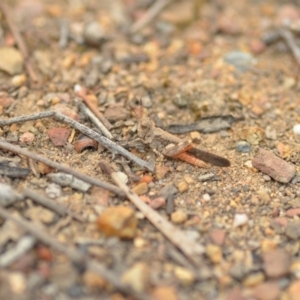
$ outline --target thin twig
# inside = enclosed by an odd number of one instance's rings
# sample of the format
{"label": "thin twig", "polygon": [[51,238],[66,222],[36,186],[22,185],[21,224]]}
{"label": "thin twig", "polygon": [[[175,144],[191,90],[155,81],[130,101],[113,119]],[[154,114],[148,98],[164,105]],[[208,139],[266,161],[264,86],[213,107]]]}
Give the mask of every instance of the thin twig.
{"label": "thin twig", "polygon": [[1,139],[0,140],[0,148],[22,155],[41,162],[53,168],[72,175],[86,182],[110,191],[118,195],[123,196],[125,195],[123,191],[114,185],[99,180],[76,171],[60,163],[55,162],[42,156],[35,153],[19,147],[20,146],[13,145]]}
{"label": "thin twig", "polygon": [[173,243],[176,247],[182,251],[189,260],[191,262],[196,266],[199,266],[199,254],[203,253],[203,247],[195,242],[188,238],[184,232],[177,228],[165,219],[144,202],[125,184],[120,180],[117,173],[112,170],[108,164],[104,162],[100,162],[101,167],[110,175],[113,180],[125,193],[127,197],[144,215],[155,227]]}
{"label": "thin twig", "polygon": [[55,202],[40,194],[28,188],[26,188],[23,193],[25,197],[29,198],[35,202],[47,208],[52,210],[61,216],[69,215],[75,219],[81,222],[84,222],[84,220],[81,216],[76,213],[73,212],[69,209],[63,205],[56,203]]}
{"label": "thin twig", "polygon": [[172,2],[174,1],[172,0],[156,0],[156,1],[148,10],[144,16],[135,23],[132,26],[130,31],[131,33],[135,33],[139,31],[149,24],[162,10]]}
{"label": "thin twig", "polygon": [[98,109],[88,97],[86,96],[84,88],[80,89],[77,91],[77,95],[81,98],[94,114],[104,125],[108,130],[112,128],[113,127],[112,125]]}
{"label": "thin twig", "polygon": [[290,49],[293,55],[296,60],[297,63],[300,67],[300,49],[297,44],[294,37],[290,31],[286,29],[281,28],[279,31],[280,36],[282,37],[287,45]]}
{"label": "thin twig", "polygon": [[125,149],[109,139],[103,136],[89,128],[66,116],[58,112],[52,111],[46,111],[39,113],[25,116],[21,116],[13,118],[6,120],[0,120],[0,126],[8,125],[12,124],[49,117],[53,117],[58,120],[65,123],[70,125],[71,127],[76,129],[85,135],[95,140],[108,149],[113,153],[117,153],[125,157],[139,165],[144,168],[152,172],[153,172],[155,167],[153,164],[149,163],[134,155]]}
{"label": "thin twig", "polygon": [[7,209],[0,207],[0,216],[5,219],[14,221],[25,230],[30,233],[35,237],[45,244],[58,251],[64,253],[68,257],[75,263],[87,269],[95,272],[108,282],[113,285],[116,289],[137,299],[145,300],[149,300],[149,297],[142,293],[137,293],[121,282],[117,275],[107,269],[96,261],[84,255],[79,251],[76,248],[68,246],[56,240],[56,239],[49,235],[49,233],[40,228],[39,225],[28,221],[22,218],[11,215]]}
{"label": "thin twig", "polygon": [[17,26],[13,20],[13,15],[8,5],[2,1],[0,3],[0,7],[4,14],[8,25],[12,33],[21,52],[24,58],[26,68],[29,75],[32,81],[36,82],[40,81],[34,70],[31,63],[30,62],[29,52],[20,32]]}
{"label": "thin twig", "polygon": [[67,20],[66,19],[62,19],[60,22],[60,35],[59,42],[58,44],[61,49],[62,47],[62,49],[67,47],[68,43],[69,29],[69,25]]}
{"label": "thin twig", "polygon": [[88,116],[95,126],[101,131],[103,135],[110,139],[114,138],[113,137],[112,135],[99,119],[93,114],[93,112],[82,103],[79,106],[80,110],[87,116]]}

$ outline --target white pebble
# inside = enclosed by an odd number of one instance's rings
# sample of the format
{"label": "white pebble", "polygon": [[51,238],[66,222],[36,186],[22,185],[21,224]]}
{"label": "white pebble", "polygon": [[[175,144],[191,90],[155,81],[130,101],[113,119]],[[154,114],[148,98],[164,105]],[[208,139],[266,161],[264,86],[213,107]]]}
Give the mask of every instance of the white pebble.
{"label": "white pebble", "polygon": [[209,194],[207,193],[205,194],[203,194],[202,199],[205,201],[210,201],[211,198]]}
{"label": "white pebble", "polygon": [[247,224],[249,220],[247,215],[245,214],[235,214],[233,224],[234,227],[237,227]]}
{"label": "white pebble", "polygon": [[297,124],[293,126],[293,130],[294,134],[299,135],[300,135],[300,124]]}

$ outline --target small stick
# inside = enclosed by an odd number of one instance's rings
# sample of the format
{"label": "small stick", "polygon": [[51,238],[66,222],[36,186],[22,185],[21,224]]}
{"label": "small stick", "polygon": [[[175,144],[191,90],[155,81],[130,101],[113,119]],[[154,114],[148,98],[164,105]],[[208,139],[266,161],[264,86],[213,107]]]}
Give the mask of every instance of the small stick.
{"label": "small stick", "polygon": [[125,149],[109,139],[103,136],[89,128],[62,114],[58,112],[52,111],[46,111],[39,113],[25,116],[21,116],[13,118],[6,120],[0,120],[0,126],[8,125],[21,122],[49,117],[53,117],[58,120],[67,124],[81,132],[85,135],[95,140],[105,147],[109,149],[112,153],[117,153],[125,157],[139,165],[147,169],[153,173],[155,166],[145,161],[134,155]]}
{"label": "small stick", "polygon": [[66,47],[68,43],[69,29],[68,25],[68,21],[66,19],[62,19],[60,22],[60,35],[59,42],[58,44],[60,48],[66,48]]}
{"label": "small stick", "polygon": [[33,247],[36,242],[35,238],[31,236],[23,236],[17,243],[14,248],[8,250],[0,256],[0,267],[4,268],[9,266],[11,264],[17,260],[29,250]]}
{"label": "small stick", "polygon": [[79,105],[79,107],[84,114],[90,118],[90,119],[94,124],[102,133],[105,136],[110,139],[114,138],[113,137],[112,135],[99,119],[93,114],[93,112],[82,103],[82,104]]}
{"label": "small stick", "polygon": [[296,60],[297,63],[300,67],[300,49],[296,43],[295,39],[291,32],[285,29],[281,28],[279,31],[280,35],[284,40],[287,45],[290,49],[293,55]]}
{"label": "small stick", "polygon": [[26,188],[23,193],[25,197],[29,198],[35,202],[43,206],[52,210],[61,216],[69,215],[75,219],[80,222],[84,222],[84,219],[79,215],[73,212],[69,209],[63,205],[56,203],[55,202],[40,194],[28,188]]}
{"label": "small stick", "polygon": [[139,31],[149,24],[164,8],[170,4],[173,0],[156,0],[156,1],[148,10],[144,16],[133,24],[130,30],[131,33],[135,33]]}
{"label": "small stick", "polygon": [[199,245],[190,239],[186,237],[186,234],[182,231],[174,226],[140,199],[129,187],[120,180],[117,173],[113,171],[109,165],[104,162],[100,162],[101,168],[107,172],[111,177],[116,184],[123,190],[127,197],[144,215],[155,227],[173,243],[176,247],[182,251],[189,260],[191,262],[197,266],[199,266],[199,253],[203,253],[203,247]]}
{"label": "small stick", "polygon": [[98,117],[99,119],[104,125],[108,130],[112,128],[113,127],[110,123],[98,109],[86,95],[85,92],[84,87],[83,89],[80,85],[78,88],[77,95],[81,98],[94,114],[94,115]]}
{"label": "small stick", "polygon": [[0,2],[0,7],[4,14],[8,25],[12,33],[21,52],[24,58],[27,71],[32,81],[37,82],[39,81],[38,77],[35,72],[30,62],[29,53],[29,52],[20,32],[13,20],[12,14],[9,7],[6,3]]}
{"label": "small stick", "polygon": [[113,285],[115,288],[124,293],[134,297],[136,299],[146,300],[150,300],[149,297],[142,293],[138,293],[134,291],[124,284],[119,280],[118,276],[111,271],[107,269],[96,261],[84,255],[79,251],[76,248],[68,246],[56,240],[56,239],[49,235],[49,233],[41,229],[39,225],[32,222],[26,220],[21,217],[17,217],[10,214],[9,211],[1,207],[0,208],[0,216],[5,219],[14,221],[16,223],[39,240],[57,251],[64,253],[68,257],[75,263],[97,273],[99,275],[105,280]]}
{"label": "small stick", "polygon": [[118,195],[123,196],[125,195],[123,191],[114,185],[99,180],[76,171],[60,163],[55,162],[42,156],[35,153],[19,147],[20,146],[13,145],[0,139],[0,148],[31,158],[31,159],[39,161],[53,168],[72,175],[86,182],[110,191]]}

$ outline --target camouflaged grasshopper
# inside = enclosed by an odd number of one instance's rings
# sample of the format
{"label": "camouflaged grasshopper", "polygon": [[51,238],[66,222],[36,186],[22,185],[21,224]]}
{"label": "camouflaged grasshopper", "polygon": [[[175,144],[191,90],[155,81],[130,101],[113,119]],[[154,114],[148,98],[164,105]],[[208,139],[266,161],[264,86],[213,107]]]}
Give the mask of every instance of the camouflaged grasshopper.
{"label": "camouflaged grasshopper", "polygon": [[141,111],[137,113],[138,117],[138,121],[137,130],[139,138],[152,149],[156,152],[164,155],[171,158],[179,159],[186,162],[199,167],[205,168],[209,168],[211,166],[209,164],[222,167],[230,167],[230,161],[225,158],[212,153],[201,149],[196,145],[190,142],[186,139],[182,139],[160,128],[156,127],[154,122],[147,116],[143,116],[143,112],[141,107]]}

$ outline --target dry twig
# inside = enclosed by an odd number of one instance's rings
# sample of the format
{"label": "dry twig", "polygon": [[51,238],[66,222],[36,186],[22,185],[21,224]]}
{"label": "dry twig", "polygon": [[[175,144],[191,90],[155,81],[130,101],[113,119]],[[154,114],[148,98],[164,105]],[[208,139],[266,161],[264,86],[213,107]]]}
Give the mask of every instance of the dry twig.
{"label": "dry twig", "polygon": [[202,254],[204,250],[202,246],[196,243],[187,237],[184,232],[177,228],[165,219],[144,202],[125,184],[120,180],[117,173],[112,170],[108,164],[104,162],[100,162],[101,168],[107,172],[111,177],[116,184],[123,190],[127,197],[144,215],[157,229],[173,243],[176,247],[182,251],[185,255],[194,265],[199,266],[199,254]]}
{"label": "dry twig", "polygon": [[173,0],[156,0],[156,1],[149,9],[144,16],[135,23],[132,26],[130,31],[131,33],[135,33],[139,31],[149,24],[162,10],[170,4]]}
{"label": "dry twig", "polygon": [[292,33],[288,30],[283,28],[279,30],[280,37],[281,36],[287,45],[290,49],[293,55],[296,60],[297,63],[300,67],[300,49],[296,42],[294,37]]}
{"label": "dry twig", "polygon": [[113,153],[119,154],[125,157],[134,162],[142,167],[147,169],[153,173],[155,166],[147,162],[132,154],[128,151],[114,142],[89,128],[62,114],[54,111],[46,111],[39,113],[25,116],[21,116],[13,118],[6,120],[0,120],[0,126],[8,125],[27,121],[31,120],[35,120],[43,118],[52,117],[71,126],[73,128],[79,131],[90,138],[95,140],[108,149]]}
{"label": "dry twig", "polygon": [[8,25],[12,33],[21,52],[24,58],[26,69],[30,77],[33,82],[39,82],[39,79],[34,70],[30,61],[30,59],[29,52],[20,32],[17,26],[13,20],[13,15],[8,5],[2,1],[1,3],[0,1],[0,7],[4,14]]}
{"label": "dry twig", "polygon": [[42,156],[35,153],[19,147],[20,146],[13,145],[1,139],[0,140],[0,148],[19,154],[44,163],[45,164],[53,168],[70,174],[86,182],[110,191],[118,195],[123,196],[125,195],[123,191],[117,187],[113,185],[99,180],[76,171],[60,163],[55,162]]}

